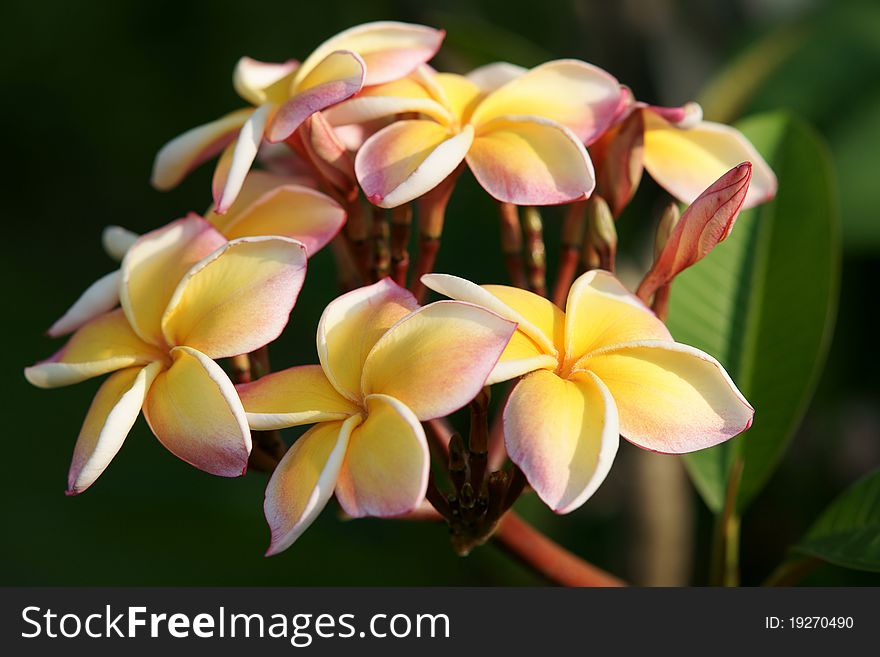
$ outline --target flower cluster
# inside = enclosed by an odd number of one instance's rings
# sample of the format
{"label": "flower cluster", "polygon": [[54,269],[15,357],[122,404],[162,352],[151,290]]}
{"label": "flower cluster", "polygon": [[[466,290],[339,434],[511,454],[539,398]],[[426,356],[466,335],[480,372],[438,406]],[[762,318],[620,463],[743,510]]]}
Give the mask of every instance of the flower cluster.
{"label": "flower cluster", "polygon": [[[739,210],[772,199],[777,185],[772,171],[742,134],[730,127],[704,121],[696,103],[668,109],[637,102],[629,89],[595,65],[571,59],[552,61],[529,70],[507,63],[490,64],[465,75],[439,72],[427,64],[440,48],[444,32],[418,25],[379,21],[349,29],[323,43],[301,62],[265,63],[245,57],[235,67],[233,87],[250,106],[183,133],[158,151],[151,180],[157,189],[173,188],[197,165],[218,155],[212,183],[213,204],[202,216],[192,213],[140,237],[116,226],[105,231],[105,247],[122,265],[93,284],[49,330],[50,337],[73,334],[57,354],[25,370],[29,382],[40,387],[62,386],[108,373],[85,417],[70,467],[68,493],[80,493],[93,483],[117,453],[141,410],[158,440],[179,458],[214,475],[239,476],[254,459],[253,433],[313,424],[274,464],[264,508],[272,533],[270,554],[289,548],[334,495],[348,516],[400,516],[419,508],[427,497],[458,531],[488,532],[517,495],[514,474],[519,473],[550,508],[563,514],[585,503],[607,475],[622,436],[646,450],[685,453],[725,441],[750,426],[753,410],[716,359],[672,339],[661,318],[674,275],[701,258],[730,232]],[[502,207],[511,244],[521,239],[516,207],[591,203],[585,245],[584,274],[560,276],[558,305],[544,297],[542,286],[480,286],[455,276],[432,273],[448,196],[465,167]],[[428,426],[480,398],[485,386],[516,379],[503,410],[503,445],[510,462],[489,475],[478,421],[472,430],[467,482],[453,465],[462,439],[441,439],[437,448],[449,450],[454,495],[432,495]],[[327,305],[317,329],[317,362],[268,373],[250,371],[258,354],[284,330],[304,280],[308,258],[331,242],[345,293]],[[656,259],[634,295],[613,274],[614,222],[635,194],[643,169],[688,210],[660,224]],[[416,270],[409,278],[409,231],[415,206],[422,239]],[[450,502],[477,509],[463,530]],[[422,306],[426,287],[450,298]],[[533,217],[528,233],[537,245],[541,220]]]}

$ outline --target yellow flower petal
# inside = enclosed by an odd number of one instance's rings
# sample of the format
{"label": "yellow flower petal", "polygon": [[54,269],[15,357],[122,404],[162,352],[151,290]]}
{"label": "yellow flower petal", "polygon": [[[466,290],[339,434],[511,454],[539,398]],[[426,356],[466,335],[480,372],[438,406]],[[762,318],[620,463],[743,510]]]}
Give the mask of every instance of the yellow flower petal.
{"label": "yellow flower petal", "polygon": [[422,426],[411,410],[398,400],[385,395],[372,395],[365,400],[368,413],[367,420],[353,431],[336,486],[336,495],[344,511],[352,517],[401,515],[417,507],[425,495],[429,473],[430,455]]}
{"label": "yellow flower petal", "polygon": [[255,109],[242,126],[234,142],[230,144],[218,163],[212,182],[213,198],[217,213],[224,214],[235,200],[256,157],[268,123],[275,108],[272,103],[265,103]]}
{"label": "yellow flower petal", "polygon": [[422,421],[447,415],[468,403],[477,395],[495,366],[515,329],[515,324],[479,306],[457,301],[440,301],[421,308],[401,320],[378,340],[364,362],[361,388],[364,396],[377,393],[389,395],[401,401]]}
{"label": "yellow flower petal", "polygon": [[533,340],[545,354],[556,356],[558,352],[556,344],[561,346],[564,327],[564,313],[550,301],[533,293],[512,287],[495,285],[479,286],[465,279],[446,274],[427,274],[420,279],[429,288],[450,298],[482,306],[518,324],[518,330]]}
{"label": "yellow flower petal", "polygon": [[122,281],[120,288],[120,303],[134,331],[144,340],[157,345],[164,345],[161,327],[161,320],[170,299],[181,278],[194,264],[226,243],[226,239],[208,223],[195,215],[171,223],[141,237],[127,252],[121,265]]}
{"label": "yellow flower petal", "polygon": [[361,375],[367,355],[382,335],[399,320],[417,308],[418,304],[409,291],[387,278],[372,285],[354,290],[341,296],[329,304],[320,319],[317,335],[317,348],[320,361],[327,378],[342,395],[358,404],[361,400],[360,391]]}
{"label": "yellow flower petal", "polygon": [[419,25],[388,21],[377,21],[356,26],[335,35],[317,47],[303,63],[297,74],[296,81],[303,79],[329,54],[338,50],[348,50],[358,53],[366,63],[367,72],[366,85],[375,85],[385,83],[403,77],[431,58],[439,47],[444,35],[443,31]]}
{"label": "yellow flower petal", "polygon": [[67,311],[46,331],[50,337],[58,337],[69,334],[96,317],[112,310],[119,304],[119,287],[121,280],[121,272],[117,269],[99,279],[89,286]]}
{"label": "yellow flower petal", "polygon": [[254,430],[271,430],[318,422],[343,420],[359,412],[360,407],[343,397],[332,385],[318,364],[290,368],[264,376],[253,382],[237,386],[237,390],[247,415],[249,426]]}
{"label": "yellow flower petal", "polygon": [[519,466],[541,499],[557,513],[567,513],[579,507],[592,495],[605,478],[613,462],[619,443],[617,410],[608,390],[597,377],[585,377],[579,381],[565,380],[550,372],[540,371],[528,375],[516,385],[504,410],[503,418],[505,442],[510,459]]}
{"label": "yellow flower petal", "polygon": [[592,351],[609,345],[636,340],[656,339],[672,341],[672,337],[662,321],[636,297],[627,290],[612,274],[596,269],[578,278],[570,289],[566,306],[565,325],[565,347],[566,359],[570,364]]}
{"label": "yellow flower petal", "polygon": [[370,137],[359,150],[355,160],[355,170],[358,181],[372,204],[387,208],[396,207],[417,198],[437,186],[453,172],[463,161],[473,141],[473,129],[467,124],[459,134],[453,134],[445,127],[430,120],[402,120],[391,124]]}
{"label": "yellow flower petal", "polygon": [[143,341],[135,334],[121,310],[116,310],[93,319],[80,328],[70,339],[65,346],[50,358],[25,369],[25,376],[31,384],[44,388],[64,386],[117,370],[166,358],[166,352]]}
{"label": "yellow flower petal", "polygon": [[535,116],[551,120],[571,129],[583,143],[589,143],[608,128],[615,117],[621,102],[621,92],[619,83],[614,77],[601,69],[581,61],[568,59],[548,62],[512,79],[485,98],[474,113],[472,121],[476,124],[483,124],[506,115]]}
{"label": "yellow flower petal", "polygon": [[264,508],[265,515],[271,530],[271,542],[266,555],[274,555],[288,548],[310,525],[320,513],[332,495],[352,431],[361,421],[361,416],[355,416],[346,421],[322,422],[305,433],[291,446],[275,470],[267,486]]}
{"label": "yellow flower petal", "polygon": [[91,485],[104,471],[121,447],[131,428],[139,415],[147,393],[153,381],[163,367],[161,363],[156,362],[144,367],[131,367],[112,374],[101,386],[93,399],[77,440],[68,476],[68,495],[81,493]]}
{"label": "yellow flower petal", "polygon": [[176,347],[171,352],[174,361],[171,367],[157,376],[149,390],[144,408],[144,414],[153,432],[162,444],[176,456],[200,469],[215,475],[230,477],[242,475],[246,469],[251,446],[251,437],[245,413],[232,383],[219,365],[202,353],[188,347]]}
{"label": "yellow flower petal", "polygon": [[574,133],[562,125],[543,118],[508,115],[479,125],[472,145],[467,153],[467,162],[477,180],[489,194],[499,201],[522,205],[550,205],[570,202],[587,198],[595,188],[595,176],[590,158],[583,144]]}
{"label": "yellow flower petal", "polygon": [[234,139],[237,133],[254,112],[251,107],[230,113],[213,122],[188,130],[162,147],[155,158],[151,179],[151,184],[158,190],[168,190],[176,186],[195,167],[219,153]]}
{"label": "yellow flower petal", "polygon": [[690,204],[707,188],[729,170],[745,161],[751,162],[753,168],[750,186],[743,207],[747,209],[773,198],[777,188],[777,180],[772,170],[750,142],[736,129],[725,125],[703,121],[691,128],[683,129],[672,125],[652,111],[644,111],[645,128],[644,145],[644,164],[651,177],[670,193],[684,203]]}
{"label": "yellow flower petal", "polygon": [[247,57],[243,57],[237,62],[233,76],[233,85],[237,93],[245,100],[256,106],[260,105],[268,101],[278,104],[286,100],[294,73],[300,64],[295,60],[289,60],[280,63],[264,62]]}
{"label": "yellow flower petal", "polygon": [[229,242],[193,267],[180,282],[171,299],[162,320],[162,329],[168,345],[187,345],[203,352],[211,358],[229,357],[250,352],[274,340],[285,327],[305,277],[306,259],[305,249],[301,243],[284,237],[245,237]]}
{"label": "yellow flower petal", "polygon": [[692,347],[667,341],[646,340],[613,346],[597,352],[581,361],[578,366],[583,372],[595,374],[607,385],[619,410],[621,434],[631,442],[646,449],[666,453],[684,453],[713,446],[742,432],[750,426],[754,411],[719,363],[712,357]]}
{"label": "yellow flower petal", "polygon": [[300,185],[282,184],[268,191],[226,223],[223,233],[230,240],[242,237],[259,236],[282,236],[297,240],[305,245],[308,255],[313,255],[327,244],[340,230],[347,214],[338,203],[323,193]]}
{"label": "yellow flower petal", "polygon": [[483,96],[483,92],[474,82],[463,76],[450,73],[439,73],[432,76],[444,106],[450,109],[453,116],[463,123],[468,122],[472,113]]}

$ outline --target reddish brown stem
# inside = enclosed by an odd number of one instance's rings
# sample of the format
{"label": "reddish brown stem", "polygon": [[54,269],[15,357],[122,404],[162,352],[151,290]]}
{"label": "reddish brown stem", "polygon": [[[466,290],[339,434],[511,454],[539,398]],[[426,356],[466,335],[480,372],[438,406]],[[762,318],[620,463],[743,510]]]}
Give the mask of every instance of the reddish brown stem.
{"label": "reddish brown stem", "polygon": [[410,261],[408,248],[410,237],[412,218],[412,207],[409,203],[392,209],[391,228],[391,274],[394,281],[402,287],[407,287],[407,278]]}
{"label": "reddish brown stem", "polygon": [[561,248],[556,280],[551,301],[557,305],[564,308],[570,287],[577,273],[586,215],[586,202],[577,202],[568,206],[563,222]]}
{"label": "reddish brown stem", "polygon": [[415,270],[410,289],[420,304],[428,292],[421,280],[422,276],[433,271],[440,244],[445,218],[446,209],[458,176],[464,165],[460,166],[436,187],[419,198],[417,202],[419,230],[419,251],[415,264]]}
{"label": "reddish brown stem", "polygon": [[539,211],[534,207],[525,207],[523,216],[526,262],[529,287],[533,292],[541,296],[546,296],[546,255],[543,234],[543,222]]}
{"label": "reddish brown stem", "polygon": [[387,212],[384,208],[373,207],[372,218],[372,241],[371,280],[375,282],[389,275],[391,263],[389,244],[390,233]]}
{"label": "reddish brown stem", "polygon": [[501,233],[501,244],[504,261],[512,284],[517,287],[526,288],[528,284],[523,265],[523,245],[522,228],[520,223],[518,207],[509,203],[499,203],[499,210]]}
{"label": "reddish brown stem", "polygon": [[611,574],[581,559],[553,541],[537,530],[513,512],[508,512],[502,519],[493,538],[507,552],[554,584],[573,587],[615,587],[626,586],[623,581]]}

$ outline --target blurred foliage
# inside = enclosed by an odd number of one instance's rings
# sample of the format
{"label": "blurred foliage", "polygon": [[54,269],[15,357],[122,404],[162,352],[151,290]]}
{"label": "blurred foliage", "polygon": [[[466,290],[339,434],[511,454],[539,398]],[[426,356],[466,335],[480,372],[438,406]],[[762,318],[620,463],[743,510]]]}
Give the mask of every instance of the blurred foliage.
{"label": "blurred foliage", "polygon": [[[266,477],[256,474],[229,481],[205,475],[169,455],[139,421],[117,458],[91,490],[75,499],[63,497],[65,476],[76,434],[98,381],[49,392],[29,387],[20,370],[59,346],[40,334],[88,284],[115,266],[99,249],[100,228],[114,222],[142,232],[209,204],[210,166],[198,170],[176,191],[159,195],[147,183],[154,152],[170,137],[240,106],[230,84],[232,67],[241,54],[274,61],[303,55],[325,38],[357,22],[389,18],[435,24],[451,32],[437,66],[461,70],[502,57],[527,65],[548,57],[578,57],[609,69],[647,101],[680,105],[755,44],[795,25],[806,36],[738,105],[742,113],[785,108],[806,119],[828,139],[839,178],[846,248],[839,321],[826,370],[801,428],[774,478],[755,500],[743,524],[743,582],[759,583],[841,489],[880,463],[880,384],[866,354],[880,320],[873,298],[880,255],[880,186],[873,180],[880,144],[880,6],[875,2],[773,0],[702,3],[691,0],[578,0],[531,3],[502,0],[323,0],[317,8],[280,0],[155,0],[146,4],[11,0],[0,7],[6,138],[3,275],[7,311],[4,315],[7,465],[3,493],[4,540],[0,549],[0,584],[423,584],[538,584],[536,579],[490,545],[461,560],[452,554],[440,525],[367,520],[340,523],[330,508],[291,550],[269,560],[260,556],[269,536],[260,510]],[[629,468],[635,450],[624,444],[608,480],[586,506],[565,517],[556,517],[529,496],[517,508],[551,536],[603,567],[629,578],[633,572],[631,510],[639,502]],[[482,281],[505,281],[493,205],[466,176],[453,197],[438,268]],[[314,330],[322,307],[335,295],[330,254],[317,255],[287,332],[271,350],[276,367],[315,361]],[[639,253],[649,238],[658,189],[645,183],[619,226],[625,254]],[[877,576],[825,566],[805,581],[812,584],[877,584]],[[557,212],[545,213],[550,272],[558,245]],[[698,554],[705,553],[712,517],[698,506]],[[693,582],[702,583],[706,565],[697,557]]]}
{"label": "blurred foliage", "polygon": [[880,469],[853,485],[832,502],[798,544],[796,550],[840,566],[880,572]]}
{"label": "blurred foliage", "polygon": [[837,304],[840,258],[839,220],[835,185],[825,144],[810,128],[783,112],[753,116],[738,125],[775,170],[781,184],[776,199],[740,215],[732,234],[709,255],[676,279],[671,299],[669,326],[676,339],[704,350],[718,358],[757,411],[752,429],[722,445],[685,456],[691,476],[712,511],[721,511],[733,461],[738,458],[744,463],[737,504],[742,511],[766,483],[799,423],[811,397],[828,348]]}

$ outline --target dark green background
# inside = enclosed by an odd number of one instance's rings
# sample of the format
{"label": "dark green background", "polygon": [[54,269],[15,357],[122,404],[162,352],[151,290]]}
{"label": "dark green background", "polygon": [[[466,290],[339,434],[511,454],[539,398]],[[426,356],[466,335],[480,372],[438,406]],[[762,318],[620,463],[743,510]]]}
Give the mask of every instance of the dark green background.
{"label": "dark green background", "polygon": [[[262,557],[269,535],[260,511],[266,476],[255,474],[229,481],[203,474],[165,452],[140,419],[119,455],[92,489],[75,499],[63,496],[67,467],[78,429],[98,381],[46,392],[28,386],[21,369],[60,346],[41,333],[91,281],[115,267],[99,247],[100,230],[112,222],[142,232],[209,204],[209,165],[171,193],[155,193],[147,183],[155,150],[179,132],[241,106],[229,82],[234,62],[243,54],[270,61],[305,56],[321,40],[349,26],[370,20],[393,18],[445,27],[449,33],[439,66],[460,71],[500,58],[528,66],[562,55],[582,58],[607,68],[645,100],[676,105],[695,96],[710,77],[755,42],[796,26],[810,35],[796,53],[763,83],[748,104],[749,111],[786,107],[810,120],[829,138],[839,173],[846,243],[840,318],[827,369],[815,400],[783,466],[744,520],[743,583],[756,584],[768,573],[835,493],[880,462],[880,396],[877,381],[877,293],[880,229],[877,155],[880,145],[880,9],[872,2],[509,2],[266,1],[204,2],[11,2],[0,9],[4,175],[3,195],[4,367],[3,539],[0,548],[0,584],[532,584],[540,582],[491,545],[462,560],[453,555],[440,525],[371,520],[340,522],[331,507],[291,550],[270,560]],[[606,484],[590,502],[568,517],[556,517],[530,498],[519,504],[523,513],[569,548],[625,577],[633,577],[631,510],[638,503],[631,480],[635,448],[625,444]],[[479,280],[504,281],[493,206],[466,176],[452,202],[439,268]],[[329,253],[316,256],[289,328],[271,353],[276,366],[315,362],[314,331],[321,309],[335,294]],[[634,244],[649,233],[658,190],[646,183],[620,225],[626,243]],[[809,583],[878,583],[877,577],[823,566]],[[711,522],[696,496],[698,547],[705,549]],[[547,214],[548,253],[555,255],[557,215]],[[705,561],[695,560],[693,582],[704,582]]]}

